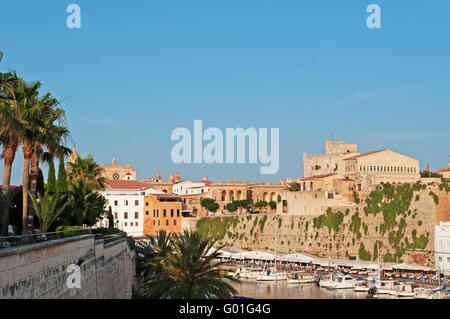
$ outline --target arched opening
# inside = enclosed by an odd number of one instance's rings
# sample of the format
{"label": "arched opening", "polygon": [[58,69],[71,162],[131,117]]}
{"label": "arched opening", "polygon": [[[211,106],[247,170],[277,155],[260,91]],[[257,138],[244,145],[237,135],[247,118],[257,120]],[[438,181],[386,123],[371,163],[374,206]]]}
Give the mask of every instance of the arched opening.
{"label": "arched opening", "polygon": [[237,200],[242,200],[242,192],[240,189],[237,193]]}
{"label": "arched opening", "polygon": [[229,193],[229,199],[230,201],[234,201],[234,192],[232,189]]}
{"label": "arched opening", "polygon": [[226,201],[226,192],[224,189],[222,192],[222,196],[221,197],[222,201]]}
{"label": "arched opening", "polygon": [[311,180],[310,185],[310,190],[313,191],[314,189],[314,184]]}
{"label": "arched opening", "polygon": [[303,182],[303,191],[306,191],[306,182]]}
{"label": "arched opening", "polygon": [[287,200],[284,200],[282,201],[283,205],[283,212],[287,212],[288,210],[288,205]]}
{"label": "arched opening", "polygon": [[276,194],[273,192],[272,192],[270,197],[270,201],[276,202]]}
{"label": "arched opening", "polygon": [[269,202],[269,199],[268,194],[269,193],[265,192],[263,194],[263,201]]}

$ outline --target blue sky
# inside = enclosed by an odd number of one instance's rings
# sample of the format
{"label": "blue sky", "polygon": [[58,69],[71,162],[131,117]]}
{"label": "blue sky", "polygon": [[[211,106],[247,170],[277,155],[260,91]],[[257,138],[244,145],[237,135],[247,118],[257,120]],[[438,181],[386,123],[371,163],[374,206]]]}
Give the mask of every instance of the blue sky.
{"label": "blue sky", "polygon": [[[203,0],[183,1],[40,1],[3,1],[0,16],[0,50],[5,54],[0,66],[0,71],[17,70],[28,80],[42,80],[44,89],[62,100],[77,151],[82,155],[92,154],[99,162],[109,163],[114,155],[120,163],[134,165],[139,177],[155,176],[159,170],[165,179],[172,172],[179,171],[182,178],[197,180],[206,175],[212,180],[232,180],[276,181],[286,177],[298,177],[303,174],[301,152],[323,153],[325,139],[344,139],[350,143],[358,143],[360,153],[387,147],[419,159],[424,169],[429,161],[433,170],[446,166],[450,153],[450,58],[449,23],[450,1],[300,1],[296,0],[272,1]],[[204,127],[280,128],[280,171],[274,175],[259,175],[260,164],[208,165],[171,163],[170,152],[175,142],[170,140],[171,131],[179,126],[193,130],[194,119],[202,119]],[[71,2],[81,6],[82,28],[77,30],[66,28],[66,8]],[[381,6],[381,29],[368,29],[366,8],[371,2]],[[21,184],[22,154],[18,153],[14,167],[12,184]]]}

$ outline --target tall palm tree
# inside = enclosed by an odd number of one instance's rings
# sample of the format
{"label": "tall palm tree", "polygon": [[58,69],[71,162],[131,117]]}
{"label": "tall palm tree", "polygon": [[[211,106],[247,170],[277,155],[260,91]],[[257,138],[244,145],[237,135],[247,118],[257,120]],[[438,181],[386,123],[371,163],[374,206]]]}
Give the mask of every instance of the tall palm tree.
{"label": "tall palm tree", "polygon": [[35,194],[36,188],[36,184],[39,168],[40,161],[44,154],[44,148],[48,151],[45,159],[52,160],[54,156],[66,156],[70,153],[70,149],[64,146],[67,139],[70,139],[70,133],[65,123],[64,116],[65,111],[57,107],[59,102],[48,93],[38,100],[38,106],[41,108],[40,113],[41,121],[38,131],[37,129],[32,151],[30,175],[31,180],[30,187],[31,192]]}
{"label": "tall palm tree", "polygon": [[[17,86],[19,79],[15,72],[0,74],[0,142],[3,147],[2,157],[4,160],[4,167],[2,189],[3,194],[8,194],[10,189],[11,171],[12,167],[19,144],[20,136],[19,132],[20,122],[18,119],[19,110],[14,87]],[[1,235],[7,235],[9,222],[9,206],[7,205],[3,207]]]}
{"label": "tall palm tree", "polygon": [[[172,236],[172,241],[173,253],[167,253],[164,258],[158,257],[154,257],[152,262],[148,260],[147,264],[141,264],[140,267],[147,265],[147,278],[142,276],[142,282],[139,296],[143,295],[148,298],[165,299],[207,299],[230,298],[237,291],[224,280],[237,281],[219,268],[223,263],[216,260],[219,254],[213,247],[216,241],[204,238],[197,232],[189,232],[185,231],[181,236]],[[146,272],[142,271],[138,275]]]}
{"label": "tall palm tree", "polygon": [[22,219],[22,235],[31,232],[33,225],[33,220],[29,214],[29,200],[28,193],[29,189],[30,167],[31,158],[34,144],[38,138],[38,132],[42,129],[40,123],[42,121],[41,116],[42,109],[38,97],[41,84],[40,82],[27,82],[23,81],[19,81],[18,91],[16,94],[20,111],[19,115],[21,121],[20,138],[24,160],[22,184],[23,188]]}
{"label": "tall palm tree", "polygon": [[95,161],[92,155],[88,155],[88,157],[83,159],[79,155],[76,159],[74,163],[69,163],[69,175],[68,173],[69,180],[73,181],[79,179],[83,180],[89,184],[93,185],[97,189],[104,188],[105,179],[102,175],[103,170],[101,166],[97,163]]}

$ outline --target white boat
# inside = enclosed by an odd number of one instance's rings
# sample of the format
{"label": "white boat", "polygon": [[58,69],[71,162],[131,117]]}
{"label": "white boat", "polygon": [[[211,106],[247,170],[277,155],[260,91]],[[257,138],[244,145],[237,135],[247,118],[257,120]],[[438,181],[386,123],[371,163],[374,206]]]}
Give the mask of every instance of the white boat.
{"label": "white boat", "polygon": [[289,284],[297,284],[312,283],[317,281],[317,280],[313,274],[309,274],[304,272],[297,272],[288,275],[287,282]]}
{"label": "white boat", "polygon": [[239,268],[235,273],[235,277],[236,277],[242,280],[256,280],[259,275],[261,274],[261,270],[259,269],[253,269],[243,268]]}
{"label": "white boat", "polygon": [[337,275],[332,282],[327,288],[330,289],[351,289],[355,288],[355,281],[352,276],[346,275]]}
{"label": "white boat", "polygon": [[330,287],[333,283],[333,275],[329,274],[330,275],[323,275],[319,282],[319,286],[325,288],[326,288]]}
{"label": "white boat", "polygon": [[396,284],[394,290],[389,294],[399,297],[413,298],[415,297],[413,284],[405,283],[401,283],[397,285]]}
{"label": "white boat", "polygon": [[392,290],[393,291],[395,286],[395,282],[392,280],[382,280],[378,286],[377,287],[377,294],[390,294]]}
{"label": "white boat", "polygon": [[414,298],[417,299],[436,299],[436,296],[433,294],[431,289],[428,289],[419,287],[414,289]]}
{"label": "white boat", "polygon": [[367,280],[357,280],[356,282],[354,291],[357,292],[368,292],[370,288],[367,282]]}

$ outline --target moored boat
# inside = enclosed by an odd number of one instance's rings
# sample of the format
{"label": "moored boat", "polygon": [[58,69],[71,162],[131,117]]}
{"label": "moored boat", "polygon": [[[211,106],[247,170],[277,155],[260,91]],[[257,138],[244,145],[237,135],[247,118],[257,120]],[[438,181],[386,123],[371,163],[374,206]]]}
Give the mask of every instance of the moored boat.
{"label": "moored boat", "polygon": [[287,281],[288,284],[296,284],[313,283],[317,281],[316,277],[312,274],[310,274],[303,272],[294,272],[296,273],[288,274]]}

